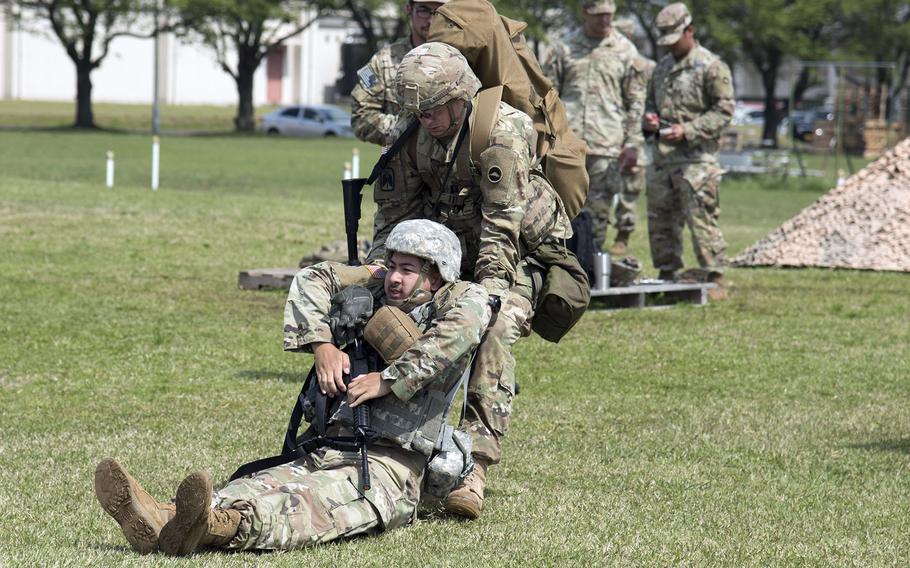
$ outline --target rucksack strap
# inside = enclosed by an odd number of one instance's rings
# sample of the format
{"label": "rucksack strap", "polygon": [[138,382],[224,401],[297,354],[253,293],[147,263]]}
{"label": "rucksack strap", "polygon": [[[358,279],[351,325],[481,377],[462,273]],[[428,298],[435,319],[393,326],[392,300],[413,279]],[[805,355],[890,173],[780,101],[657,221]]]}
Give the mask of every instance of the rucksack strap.
{"label": "rucksack strap", "polygon": [[471,125],[470,152],[471,158],[474,162],[479,162],[481,152],[487,148],[488,142],[499,113],[499,104],[502,98],[503,86],[499,85],[482,90],[477,94],[475,111]]}

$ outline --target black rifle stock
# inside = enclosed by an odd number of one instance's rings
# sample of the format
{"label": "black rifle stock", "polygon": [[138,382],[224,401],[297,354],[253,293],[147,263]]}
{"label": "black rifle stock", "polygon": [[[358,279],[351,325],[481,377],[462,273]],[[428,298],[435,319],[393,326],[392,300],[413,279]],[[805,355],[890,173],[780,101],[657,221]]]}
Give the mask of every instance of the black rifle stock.
{"label": "black rifle stock", "polygon": [[342,184],[346,237],[347,241],[348,265],[355,266],[359,265],[357,234],[361,215],[362,193],[364,187],[368,182],[367,178],[343,179]]}

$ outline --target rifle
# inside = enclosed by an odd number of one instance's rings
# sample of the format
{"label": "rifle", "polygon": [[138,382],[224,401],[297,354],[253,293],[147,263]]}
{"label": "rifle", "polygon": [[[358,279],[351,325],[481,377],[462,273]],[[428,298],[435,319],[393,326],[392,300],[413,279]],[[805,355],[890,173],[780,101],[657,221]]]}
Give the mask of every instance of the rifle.
{"label": "rifle", "polygon": [[[354,433],[355,443],[360,451],[361,461],[360,466],[361,484],[363,491],[369,490],[371,486],[368,459],[368,445],[377,439],[376,432],[370,428],[370,407],[369,402],[365,402],[352,409],[354,426]],[[364,340],[362,336],[355,339],[352,348],[348,350],[351,366],[351,373],[345,376],[345,384],[349,383],[351,378],[365,374],[376,368],[374,360],[372,365],[364,344]]]}

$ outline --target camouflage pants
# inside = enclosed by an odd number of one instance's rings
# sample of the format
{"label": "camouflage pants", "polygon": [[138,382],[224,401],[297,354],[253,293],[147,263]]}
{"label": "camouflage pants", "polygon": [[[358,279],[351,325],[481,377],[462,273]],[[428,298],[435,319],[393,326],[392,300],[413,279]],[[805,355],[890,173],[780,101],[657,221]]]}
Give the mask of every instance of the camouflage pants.
{"label": "camouflage pants", "polygon": [[607,238],[607,233],[613,208],[614,196],[619,196],[615,211],[616,226],[618,231],[630,233],[634,231],[636,222],[636,206],[641,187],[628,183],[628,175],[620,173],[617,158],[589,155],[586,159],[586,167],[590,180],[589,191],[585,206],[592,212],[594,243],[597,250],[601,249]]}
{"label": "camouflage pants", "polygon": [[507,434],[515,388],[515,361],[511,348],[519,338],[530,334],[530,322],[533,315],[534,286],[532,282],[532,275],[537,269],[522,263],[519,267],[519,275],[515,285],[506,296],[501,298],[501,307],[477,350],[469,382],[465,417],[461,425],[472,437],[472,455],[494,464],[501,460],[501,438]]}
{"label": "camouflage pants", "polygon": [[683,227],[687,224],[691,232],[694,252],[700,266],[713,272],[722,273],[727,263],[726,254],[726,243],[719,227],[719,189],[721,178],[721,170],[717,165],[706,163],[689,163],[666,165],[653,164],[648,170],[647,189],[649,238],[654,267],[660,270],[675,271],[683,267]]}
{"label": "camouflage pants", "polygon": [[359,488],[359,454],[344,453],[333,450],[318,451],[305,458],[259,472],[250,477],[235,480],[215,493],[212,507],[237,509],[241,513],[239,533],[224,547],[230,549],[285,550],[305,547],[355,535],[375,533],[409,524],[416,515],[424,459],[421,455],[401,449],[375,445],[370,447],[371,488],[364,497]]}

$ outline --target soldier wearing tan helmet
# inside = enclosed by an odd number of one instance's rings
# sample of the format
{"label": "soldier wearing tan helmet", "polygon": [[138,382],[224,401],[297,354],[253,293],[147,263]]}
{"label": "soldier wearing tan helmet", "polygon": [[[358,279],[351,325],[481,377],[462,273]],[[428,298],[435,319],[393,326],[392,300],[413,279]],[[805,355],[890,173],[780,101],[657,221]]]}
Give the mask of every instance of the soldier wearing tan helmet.
{"label": "soldier wearing tan helmet", "polygon": [[590,180],[586,206],[591,211],[594,222],[594,245],[599,251],[605,242],[611,219],[614,198],[618,198],[615,214],[616,236],[610,251],[616,255],[626,254],[630,235],[635,229],[637,193],[624,191],[627,179],[641,171],[638,161],[642,149],[643,137],[640,125],[647,83],[644,66],[633,43],[623,35],[614,31],[612,23],[615,10],[614,0],[587,0],[582,7],[583,26],[554,41],[542,69],[552,81],[565,105],[570,126],[587,144],[586,165]]}
{"label": "soldier wearing tan helmet", "polygon": [[[480,285],[457,280],[462,247],[452,230],[422,218],[400,223],[387,238],[388,265],[349,266],[327,261],[299,271],[290,287],[285,312],[285,351],[314,353],[314,369],[320,389],[334,397],[342,397],[351,408],[370,400],[372,416],[371,425],[377,439],[369,444],[370,487],[359,486],[359,460],[352,452],[321,445],[300,458],[235,479],[216,491],[208,474],[198,470],[185,478],[177,490],[174,504],[157,502],[115,459],[104,459],[95,470],[95,493],[104,510],[117,521],[127,541],[139,553],[160,551],[170,555],[188,555],[203,547],[233,550],[290,550],[404,526],[415,520],[418,506],[430,494],[441,500],[462,476],[433,475],[434,442],[442,436],[447,407],[438,403],[456,389],[490,319],[489,295]],[[352,365],[346,353],[338,348],[329,324],[336,298],[356,289],[370,303],[380,304],[366,324],[364,336],[388,364],[383,370],[360,375],[345,385],[341,377]],[[339,410],[330,416],[327,434],[350,436],[350,427]],[[387,341],[394,329],[387,324],[390,317],[405,328],[404,345]],[[385,316],[380,333],[370,335],[370,325]],[[468,450],[469,438],[463,433],[458,436]]]}
{"label": "soldier wearing tan helmet", "polygon": [[391,131],[396,122],[399,108],[395,91],[395,77],[402,58],[413,48],[426,42],[430,24],[435,15],[436,10],[449,0],[416,1],[408,0],[405,9],[409,24],[409,34],[380,49],[363,68],[358,71],[358,81],[352,92],[352,126],[355,136],[364,141],[382,145],[389,145]]}
{"label": "soldier wearing tan helmet", "polygon": [[[508,431],[515,380],[512,346],[520,337],[529,334],[532,317],[543,270],[527,260],[546,244],[570,237],[571,226],[561,200],[542,173],[535,151],[538,137],[530,117],[501,101],[483,109],[478,94],[480,82],[459,50],[442,43],[431,42],[413,49],[401,62],[397,81],[400,106],[410,114],[399,122],[398,133],[417,127],[380,177],[372,192],[377,203],[374,246],[369,258],[382,258],[388,231],[403,219],[425,216],[446,225],[457,234],[463,250],[461,277],[479,283],[502,304],[478,352],[470,379],[464,428],[471,432],[476,469],[463,485],[451,494],[446,510],[472,519],[480,515],[488,467],[501,461],[501,439]],[[485,124],[481,115],[491,118]]]}
{"label": "soldier wearing tan helmet", "polygon": [[723,275],[727,262],[725,241],[719,226],[721,169],[718,163],[719,141],[722,129],[731,121],[735,105],[731,71],[722,60],[696,41],[692,15],[683,3],[672,3],[657,14],[656,25],[660,32],[659,45],[666,46],[669,52],[658,63],[650,80],[642,128],[657,136],[653,163],[648,172],[647,191],[650,247],[655,268],[659,269],[659,278],[672,281],[683,266],[683,229],[687,224],[691,231],[694,251],[704,277],[719,286],[709,291],[709,298],[717,300],[726,298]]}

